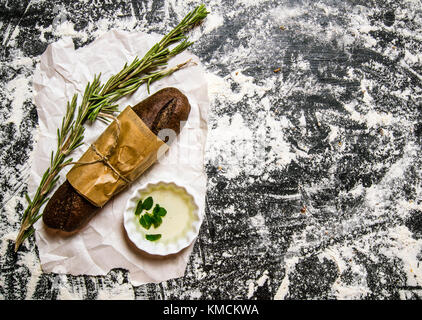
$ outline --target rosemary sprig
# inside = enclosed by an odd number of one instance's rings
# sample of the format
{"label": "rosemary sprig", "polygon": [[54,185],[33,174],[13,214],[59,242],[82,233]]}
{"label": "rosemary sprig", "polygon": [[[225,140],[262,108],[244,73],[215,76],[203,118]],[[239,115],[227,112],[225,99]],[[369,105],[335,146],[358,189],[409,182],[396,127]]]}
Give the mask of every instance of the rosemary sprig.
{"label": "rosemary sprig", "polygon": [[[200,5],[191,12],[171,31],[150,49],[142,59],[136,57],[130,65],[125,64],[124,68],[117,74],[111,77],[104,86],[99,94],[95,94],[91,99],[93,103],[90,109],[90,114],[89,118],[92,122],[103,108],[112,108],[114,102],[123,96],[132,93],[138,89],[145,82],[149,93],[149,85],[153,82],[176,71],[171,69],[157,72],[152,72],[158,68],[166,66],[169,59],[175,56],[194,43],[188,41],[185,33],[202,21],[208,14],[204,5]],[[169,46],[177,42],[181,42],[170,51]],[[179,69],[184,66],[182,64],[175,69]]]}
{"label": "rosemary sprig", "polygon": [[[59,174],[63,167],[72,162],[72,158],[67,157],[83,143],[85,129],[84,125],[88,120],[93,123],[97,118],[105,121],[119,109],[115,102],[119,99],[136,91],[141,85],[146,84],[149,93],[150,84],[184,67],[189,61],[168,69],[164,68],[169,60],[189,47],[194,42],[189,42],[185,33],[198,24],[206,17],[208,13],[204,5],[200,5],[192,11],[171,31],[152,47],[142,59],[136,57],[130,64],[126,64],[120,72],[110,78],[105,84],[101,84],[100,79],[101,75],[95,76],[93,82],[87,84],[80,104],[77,109],[77,94],[68,102],[65,116],[63,118],[61,126],[57,131],[57,150],[51,154],[50,166],[45,172],[33,199],[26,195],[28,206],[23,215],[20,229],[15,244],[15,253],[25,240],[34,233],[34,224],[42,215],[41,208],[49,199],[48,195],[54,187],[59,178]],[[170,50],[169,46],[178,42],[181,42]]]}

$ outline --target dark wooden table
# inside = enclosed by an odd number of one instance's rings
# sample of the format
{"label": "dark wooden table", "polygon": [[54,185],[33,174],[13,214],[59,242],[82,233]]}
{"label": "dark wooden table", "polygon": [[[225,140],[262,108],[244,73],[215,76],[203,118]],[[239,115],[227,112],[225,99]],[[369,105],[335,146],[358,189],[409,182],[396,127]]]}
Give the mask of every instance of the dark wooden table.
{"label": "dark wooden table", "polygon": [[111,28],[166,33],[193,5],[176,1],[27,1],[3,1],[0,5],[0,84],[0,299],[100,299],[112,297],[146,299],[274,299],[339,299],[344,298],[363,299],[422,298],[422,263],[421,150],[422,5],[420,1],[300,0],[278,1],[204,1],[212,14],[199,39],[191,49],[204,62],[210,81],[211,103],[206,171],[209,177],[205,219],[183,278],[133,287],[124,269],[114,269],[105,277],[46,274],[41,271],[34,238],[28,240],[17,254],[12,249],[26,203],[24,197],[37,131],[37,113],[33,100],[32,77],[40,56],[49,44],[65,36],[71,36],[77,49],[87,44]]}

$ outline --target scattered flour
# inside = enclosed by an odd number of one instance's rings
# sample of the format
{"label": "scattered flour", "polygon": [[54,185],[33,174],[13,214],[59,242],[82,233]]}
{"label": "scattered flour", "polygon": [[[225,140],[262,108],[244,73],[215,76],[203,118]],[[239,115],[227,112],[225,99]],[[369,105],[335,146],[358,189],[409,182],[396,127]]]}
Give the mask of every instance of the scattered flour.
{"label": "scattered flour", "polygon": [[98,292],[98,298],[96,299],[103,300],[133,300],[134,298],[134,294],[132,286],[130,284],[126,284],[124,285],[120,284],[119,286],[115,286],[111,288],[107,288],[107,290],[101,288]]}
{"label": "scattered flour", "polygon": [[11,100],[12,109],[10,115],[11,117],[7,120],[10,122],[17,123],[21,123],[23,116],[23,111],[24,111],[22,107],[24,102],[32,98],[32,92],[30,84],[30,79],[25,76],[18,76],[7,83],[5,90],[6,94],[6,98]]}
{"label": "scattered flour", "polygon": [[268,270],[265,270],[260,277],[256,281],[252,280],[248,280],[247,282],[248,286],[247,299],[253,298],[252,297],[258,288],[263,286],[266,282],[270,280],[269,276],[268,275]]}
{"label": "scattered flour", "polygon": [[[338,244],[329,242],[331,237],[349,235],[356,229],[368,224],[372,221],[383,221],[392,211],[395,216],[403,218],[413,210],[422,211],[422,205],[412,201],[394,201],[393,190],[401,190],[400,185],[406,180],[405,171],[410,168],[417,153],[418,146],[410,143],[405,147],[404,156],[391,166],[385,176],[379,183],[368,188],[363,188],[361,184],[349,193],[357,196],[364,195],[364,201],[356,208],[361,214],[349,219],[342,220],[341,224],[333,224],[332,228],[319,224],[315,221],[302,231],[295,234],[282,264],[286,271],[285,275],[273,299],[284,299],[289,292],[289,275],[301,258],[305,258],[301,252],[313,252],[314,246],[318,246],[322,243],[330,244],[317,254],[319,258],[326,258],[334,262],[338,269],[338,277],[334,282],[331,293],[338,299],[356,299],[363,298],[371,292],[367,280],[367,270],[364,265],[357,261],[355,253],[357,251],[367,256],[375,263],[379,263],[379,253],[391,259],[399,258],[406,274],[406,285],[417,287],[422,285],[422,268],[419,255],[422,251],[422,239],[415,240],[407,227],[401,225],[391,227],[387,231],[364,235],[362,237]],[[347,271],[349,278],[346,282],[339,276]],[[422,191],[420,185],[416,190],[416,198],[420,198]],[[408,293],[404,288],[401,293],[404,299]],[[380,275],[380,282],[384,281],[388,275]],[[309,235],[312,235],[313,239],[309,241]]]}
{"label": "scattered flour", "polygon": [[270,235],[270,231],[266,225],[264,216],[260,213],[258,213],[258,214],[250,218],[250,223],[252,228],[253,227],[254,229],[259,231],[259,236],[264,238],[268,238]]}
{"label": "scattered flour", "polygon": [[44,42],[49,42],[45,37],[45,33],[51,33],[55,36],[60,37],[70,37],[81,40],[83,42],[89,41],[89,38],[95,39],[99,37],[107,32],[111,29],[115,28],[121,30],[133,30],[137,24],[137,20],[132,15],[131,17],[112,20],[104,18],[100,19],[94,23],[90,21],[84,29],[76,31],[74,28],[74,24],[69,20],[65,19],[56,25],[52,24],[47,27],[39,26],[38,28],[41,33],[40,40]]}
{"label": "scattered flour", "polygon": [[[274,79],[270,79],[262,85],[257,85],[252,77],[246,76],[239,70],[235,70],[229,75],[223,78],[211,73],[206,74],[209,86],[209,95],[213,98],[214,106],[219,110],[238,103],[249,97],[245,102],[252,112],[258,114],[257,109],[261,109],[266,112],[258,113],[263,116],[255,121],[245,120],[240,112],[229,115],[223,115],[216,119],[215,128],[209,132],[207,156],[216,167],[222,167],[222,173],[228,178],[234,178],[243,173],[262,175],[265,170],[270,170],[274,167],[284,167],[296,158],[296,154],[292,152],[290,144],[284,140],[282,130],[289,126],[287,118],[275,119],[270,113],[271,104],[268,98],[263,95],[272,88]],[[231,83],[237,86],[236,91],[231,90]],[[270,146],[270,151],[265,150]]]}

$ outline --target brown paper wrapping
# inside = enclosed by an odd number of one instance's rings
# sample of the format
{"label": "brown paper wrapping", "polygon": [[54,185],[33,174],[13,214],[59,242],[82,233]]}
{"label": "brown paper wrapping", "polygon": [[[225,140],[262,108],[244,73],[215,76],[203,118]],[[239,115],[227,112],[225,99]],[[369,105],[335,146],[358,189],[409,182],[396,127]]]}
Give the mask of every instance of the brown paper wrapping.
{"label": "brown paper wrapping", "polygon": [[[93,144],[94,148],[90,147],[83,155],[69,172],[66,177],[69,182],[76,190],[80,194],[96,206],[101,207],[115,195],[124,189],[127,185],[129,181],[134,181],[163,154],[167,151],[168,146],[153,133],[136,114],[129,106],[123,110],[117,118],[119,122],[113,121]],[[103,159],[99,154],[107,159],[104,161],[98,161]]]}

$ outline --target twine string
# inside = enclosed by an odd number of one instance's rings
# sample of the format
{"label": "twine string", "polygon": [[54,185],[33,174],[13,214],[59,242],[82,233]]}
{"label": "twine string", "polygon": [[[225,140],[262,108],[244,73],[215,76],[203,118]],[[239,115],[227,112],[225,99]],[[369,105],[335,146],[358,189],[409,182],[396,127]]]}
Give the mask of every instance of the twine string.
{"label": "twine string", "polygon": [[115,138],[113,144],[106,155],[104,155],[98,151],[94,144],[91,144],[90,147],[97,155],[99,159],[91,161],[85,162],[78,161],[72,162],[63,163],[62,167],[69,165],[86,165],[93,164],[101,162],[107,166],[118,176],[128,184],[132,182],[120,173],[117,169],[113,167],[109,160],[110,155],[112,154],[117,146],[121,130],[121,126],[120,122],[116,116],[101,113],[98,115],[109,118],[114,120],[117,126],[117,129],[114,135]]}

